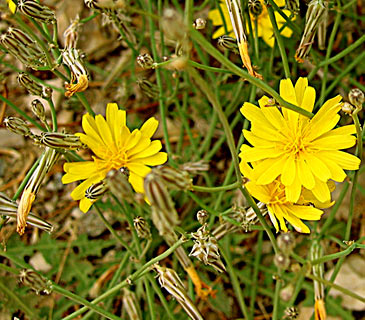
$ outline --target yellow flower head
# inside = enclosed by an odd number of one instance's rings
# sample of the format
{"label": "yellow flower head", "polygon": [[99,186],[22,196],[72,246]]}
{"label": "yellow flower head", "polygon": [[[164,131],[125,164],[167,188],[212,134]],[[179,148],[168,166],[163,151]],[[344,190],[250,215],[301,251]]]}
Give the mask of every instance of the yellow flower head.
{"label": "yellow flower head", "polygon": [[[241,150],[242,159],[246,162],[254,163],[253,177],[258,185],[268,185],[278,178],[285,187],[286,200],[294,203],[298,201],[303,187],[311,191],[320,202],[326,202],[330,200],[330,190],[327,183],[329,179],[340,182],[346,177],[344,170],[358,170],[360,163],[360,158],[339,150],[351,147],[356,143],[356,139],[353,135],[356,131],[354,125],[348,125],[334,129],[340,118],[338,113],[341,109],[341,96],[337,96],[327,101],[311,119],[283,107],[281,113],[277,107],[269,106],[268,97],[264,96],[259,101],[260,108],[250,103],[245,103],[241,109],[242,114],[251,122],[251,131],[244,130],[243,134],[252,147],[244,145]],[[280,94],[283,99],[310,112],[312,112],[316,97],[315,88],[308,86],[307,78],[299,78],[294,87],[290,79],[280,80]]]}
{"label": "yellow flower head", "polygon": [[92,185],[104,179],[110,170],[125,167],[129,169],[129,181],[136,192],[140,193],[144,193],[144,189],[143,184],[144,178],[151,170],[150,166],[161,165],[167,161],[167,154],[160,151],[162,147],[160,140],[151,141],[151,137],[155,132],[158,126],[158,121],[153,117],[146,121],[140,129],[136,129],[131,132],[126,125],[126,112],[118,109],[117,103],[108,103],[106,111],[106,119],[101,115],[96,115],[95,119],[89,114],[84,115],[82,121],[82,126],[85,133],[77,133],[81,141],[89,147],[95,155],[92,161],[69,163],[65,163],[64,168],[66,173],[62,178],[62,182],[65,184],[80,180],[85,180],[72,191],[71,196],[74,200],[80,200],[80,208],[83,212],[87,212],[93,203],[93,201],[85,197],[85,191]]}
{"label": "yellow flower head", "polygon": [[[241,171],[250,181],[245,184],[245,187],[253,197],[261,202],[266,204],[269,216],[277,232],[280,230],[287,232],[288,230],[285,223],[285,219],[294,227],[296,231],[303,233],[310,233],[310,229],[300,220],[320,220],[323,211],[310,205],[313,196],[310,191],[304,189],[297,204],[290,202],[286,199],[285,192],[285,187],[281,182],[279,178],[270,183],[265,185],[259,185],[255,179],[254,169],[251,168],[245,161],[241,161],[240,166]],[[332,205],[335,202],[330,202],[326,203],[318,203],[320,208],[326,208]],[[243,158],[242,151],[239,156]]]}
{"label": "yellow flower head", "polygon": [[[229,36],[235,37],[230,19],[229,13],[226,5],[222,0],[219,5],[221,9],[214,9],[209,12],[208,17],[212,22],[214,26],[222,26],[217,30],[213,33],[213,40],[221,36],[226,34],[224,24],[221,13],[222,12]],[[258,28],[257,32],[259,37],[260,37],[271,47],[273,47],[275,41],[274,36],[273,29],[268,12],[263,0],[260,0],[263,9],[260,15],[257,16],[257,21]],[[286,23],[285,19],[279,14],[275,11],[275,16],[279,30]],[[281,32],[282,35],[289,38],[292,34],[292,30],[287,27],[285,27]],[[285,6],[285,0],[273,0],[279,7]],[[289,10],[282,10],[287,16],[291,15]],[[256,17],[250,13],[251,21],[255,21]],[[253,30],[254,30],[256,24],[252,23]],[[246,27],[248,33],[248,27]]]}

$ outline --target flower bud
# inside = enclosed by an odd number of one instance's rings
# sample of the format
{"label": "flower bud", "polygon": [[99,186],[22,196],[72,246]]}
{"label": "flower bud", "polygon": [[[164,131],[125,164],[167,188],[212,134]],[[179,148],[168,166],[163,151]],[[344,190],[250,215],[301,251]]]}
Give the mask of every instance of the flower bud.
{"label": "flower bud", "polygon": [[354,106],[351,104],[347,102],[343,103],[341,107],[343,112],[349,115],[352,115],[355,110]]}
{"label": "flower bud", "polygon": [[65,48],[75,48],[77,47],[78,37],[78,29],[81,27],[79,15],[76,16],[76,17],[66,29],[63,34],[65,46]]}
{"label": "flower bud", "polygon": [[285,314],[285,319],[292,320],[294,320],[298,318],[299,314],[298,309],[295,307],[287,307],[284,312]]}
{"label": "flower bud", "polygon": [[237,40],[229,36],[225,35],[224,35],[218,38],[218,44],[221,48],[226,49],[233,52],[237,54],[239,53],[238,50]]}
{"label": "flower bud", "polygon": [[31,135],[31,132],[25,121],[22,120],[22,119],[15,117],[8,117],[3,120],[3,121],[7,128],[9,130],[17,134],[25,136],[25,137]]}
{"label": "flower bud", "polygon": [[77,150],[87,147],[79,140],[81,139],[77,136],[72,134],[68,134],[59,132],[42,132],[40,136],[36,137],[39,139],[37,139],[39,143],[54,149]]}
{"label": "flower bud", "polygon": [[292,14],[297,15],[299,14],[300,7],[300,3],[299,0],[285,0],[285,9],[289,10]]}
{"label": "flower bud", "polygon": [[35,115],[35,116],[41,120],[41,122],[45,122],[46,120],[45,113],[45,109],[43,105],[39,99],[36,99],[32,101],[31,106],[32,111]]}
{"label": "flower bud", "polygon": [[131,187],[130,183],[128,182],[129,172],[127,168],[122,168],[118,170],[113,170],[109,171],[106,178],[106,182],[110,190],[115,196],[123,199],[130,203],[132,203],[134,199],[134,194]]}
{"label": "flower bud", "polygon": [[85,197],[92,201],[95,201],[101,198],[108,190],[106,183],[103,180],[90,186],[85,192]]}
{"label": "flower bud", "polygon": [[137,216],[133,221],[134,227],[136,231],[139,238],[147,239],[151,238],[151,236],[150,227],[148,223],[143,217],[139,216]]}
{"label": "flower bud", "polygon": [[179,169],[176,169],[167,165],[164,165],[153,169],[153,173],[161,178],[163,182],[169,189],[174,190],[181,190],[186,191],[191,189],[192,187],[192,180],[187,172]]}
{"label": "flower bud", "polygon": [[280,250],[287,255],[289,255],[295,246],[295,238],[292,232],[286,232],[280,234],[277,239],[277,243]]}
{"label": "flower bud", "polygon": [[364,94],[361,89],[355,88],[350,90],[348,97],[350,101],[350,103],[358,108],[361,108],[364,102]]}
{"label": "flower bud", "polygon": [[20,271],[19,275],[19,279],[22,284],[30,288],[35,291],[37,295],[41,294],[42,295],[49,295],[52,291],[52,283],[48,280],[38,273],[30,269],[24,269]]}
{"label": "flower bud", "polygon": [[250,13],[255,19],[262,13],[263,9],[263,8],[262,4],[260,0],[249,0],[248,3],[248,8]]}
{"label": "flower bud", "polygon": [[186,171],[192,174],[197,174],[201,172],[208,171],[209,169],[209,162],[205,160],[198,160],[200,161],[193,162],[189,162],[179,165],[179,169]]}
{"label": "flower bud", "polygon": [[173,40],[177,42],[182,42],[186,36],[187,30],[185,23],[184,25],[184,20],[182,16],[177,10],[171,8],[168,8],[164,9],[163,14],[161,21],[161,25],[163,32],[164,30],[165,35],[168,39]]}
{"label": "flower bud", "polygon": [[283,301],[288,302],[292,297],[294,293],[294,288],[295,290],[293,283],[289,283],[289,284],[280,290],[280,297]]}
{"label": "flower bud", "polygon": [[20,73],[17,78],[18,81],[20,85],[22,85],[30,94],[35,95],[42,97],[44,97],[43,91],[43,87],[34,81],[25,73]]}
{"label": "flower bud", "polygon": [[133,320],[142,320],[142,313],[140,307],[140,303],[139,303],[135,293],[125,288],[123,288],[123,299],[122,297],[123,306],[125,310],[128,314],[129,318]]}
{"label": "flower bud", "polygon": [[290,261],[289,257],[286,255],[280,252],[280,253],[275,254],[274,259],[274,264],[275,264],[277,268],[284,270],[285,270],[289,267]]}
{"label": "flower bud", "polygon": [[207,220],[209,217],[209,215],[207,211],[205,210],[199,210],[197,213],[197,219],[201,225],[204,225]]}
{"label": "flower bud", "polygon": [[140,79],[136,81],[141,90],[143,94],[144,94],[150,98],[154,99],[158,97],[159,93],[159,90],[157,86],[153,84],[149,81],[145,79]]}
{"label": "flower bud", "polygon": [[36,20],[47,24],[56,22],[56,18],[54,12],[51,10],[46,6],[44,6],[33,0],[18,0],[18,8],[23,14]]}
{"label": "flower bud", "polygon": [[144,69],[149,69],[153,68],[154,62],[153,58],[147,53],[143,54],[142,54],[137,57],[137,62],[143,70]]}
{"label": "flower bud", "polygon": [[200,30],[205,28],[206,24],[206,20],[201,18],[197,18],[193,24],[193,26],[196,30]]}

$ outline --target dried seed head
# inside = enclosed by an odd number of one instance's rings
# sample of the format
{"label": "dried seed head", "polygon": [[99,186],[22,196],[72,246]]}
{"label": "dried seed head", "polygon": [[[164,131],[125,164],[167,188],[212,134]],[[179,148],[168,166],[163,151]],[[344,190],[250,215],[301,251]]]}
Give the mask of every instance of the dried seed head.
{"label": "dried seed head", "polygon": [[161,178],[163,182],[168,188],[168,189],[175,190],[182,190],[184,191],[191,190],[192,186],[192,180],[189,175],[188,172],[178,169],[172,167],[167,165],[164,165],[153,169],[153,173]]}
{"label": "dried seed head", "polygon": [[295,307],[287,307],[284,312],[285,314],[285,315],[284,319],[293,320],[297,319],[299,315],[298,309]]}
{"label": "dried seed head", "polygon": [[82,148],[86,148],[86,145],[85,145],[81,142],[79,137],[75,135],[58,132],[42,132],[41,135],[37,137],[38,142],[43,145],[56,149],[73,150],[78,150]]}
{"label": "dried seed head", "polygon": [[226,270],[224,265],[220,257],[217,241],[215,237],[211,236],[206,224],[205,224],[201,227],[200,227],[196,233],[192,233],[192,237],[194,238],[194,245],[189,255],[194,256],[204,263],[204,264],[209,265],[219,272],[223,272]]}
{"label": "dried seed head", "polygon": [[113,170],[109,171],[106,178],[106,182],[111,192],[116,196],[125,200],[130,203],[132,203],[134,199],[134,194],[131,187],[130,183],[128,181],[129,174],[129,170],[126,168],[122,168],[118,170]]}
{"label": "dried seed head", "polygon": [[160,286],[166,289],[176,300],[180,304],[191,319],[203,319],[203,318],[199,311],[188,295],[186,290],[179,276],[173,269],[162,267],[155,265],[155,269],[157,273],[157,276]]}
{"label": "dried seed head", "polygon": [[19,235],[23,235],[27,223],[27,219],[28,215],[29,214],[33,203],[35,199],[35,193],[31,190],[26,188],[23,192],[18,206],[17,215],[17,231]]}
{"label": "dried seed head", "polygon": [[363,91],[357,88],[353,88],[355,89],[351,89],[348,96],[351,104],[358,108],[362,108],[362,106],[364,102],[365,99]]}
{"label": "dried seed head", "polygon": [[45,109],[42,103],[39,99],[34,99],[31,104],[31,109],[35,116],[41,120],[41,122],[46,122]]}
{"label": "dried seed head", "polygon": [[197,213],[197,219],[201,225],[204,225],[207,220],[209,217],[209,215],[207,211],[205,210],[199,210]]}
{"label": "dried seed head", "polygon": [[[0,215],[4,215],[11,218],[16,218],[17,214],[18,206],[16,202],[7,197],[4,193],[0,192]],[[52,233],[54,228],[50,223],[43,219],[31,213],[29,213],[27,220],[28,224],[50,233]]]}
{"label": "dried seed head", "polygon": [[226,49],[231,51],[237,54],[239,53],[238,50],[237,40],[227,35],[224,35],[218,38],[218,44],[222,49]]}
{"label": "dried seed head", "polygon": [[352,115],[355,110],[355,107],[351,104],[347,102],[343,103],[341,107],[343,112],[349,115]]}
{"label": "dried seed head", "polygon": [[154,64],[154,61],[150,54],[147,53],[139,55],[136,59],[137,61],[137,62],[143,70],[144,69],[149,69],[153,68]]}
{"label": "dried seed head", "polygon": [[143,94],[144,94],[150,98],[154,99],[158,97],[159,93],[159,91],[158,87],[147,80],[142,78],[137,80],[137,83],[141,90]]}
{"label": "dried seed head", "polygon": [[123,290],[123,298],[122,300],[124,309],[125,309],[128,314],[129,318],[135,320],[142,320],[142,313],[140,308],[140,304],[135,293],[125,288]]}
{"label": "dried seed head", "polygon": [[8,117],[3,120],[3,121],[6,126],[7,129],[17,134],[22,135],[26,137],[31,135],[31,132],[25,121],[22,120],[22,119],[15,117]]}
{"label": "dried seed head", "polygon": [[209,162],[205,160],[198,160],[200,161],[193,162],[189,162],[179,165],[179,167],[181,170],[186,171],[192,174],[197,174],[201,172],[208,171],[209,169]]}
{"label": "dried seed head", "polygon": [[193,24],[193,26],[196,30],[200,30],[205,28],[206,24],[206,20],[201,18],[197,18]]}
{"label": "dried seed head", "polygon": [[41,294],[42,295],[49,295],[52,291],[52,283],[38,273],[30,269],[24,269],[20,271],[19,276],[19,281],[24,285],[31,288],[31,289],[35,291],[37,295]]}
{"label": "dried seed head", "polygon": [[252,15],[255,19],[256,18],[262,13],[263,9],[263,8],[262,4],[260,0],[249,0],[248,3],[248,7],[249,11]]}
{"label": "dried seed head", "polygon": [[296,242],[293,233],[289,232],[285,232],[280,234],[277,239],[278,246],[282,252],[288,255],[289,255],[295,246]]}
{"label": "dried seed head", "polygon": [[286,0],[285,3],[285,9],[289,10],[292,13],[296,15],[298,15],[300,10],[300,1],[298,0]]}
{"label": "dried seed head", "polygon": [[24,14],[36,20],[47,24],[56,22],[56,18],[54,12],[51,10],[46,6],[44,6],[33,0],[18,0],[18,9]]}
{"label": "dried seed head", "polygon": [[139,216],[136,216],[133,221],[134,227],[136,230],[137,234],[139,238],[147,239],[151,238],[151,236],[150,227],[148,223],[143,217]]}
{"label": "dried seed head", "polygon": [[280,252],[280,253],[275,254],[274,260],[274,264],[280,269],[285,270],[289,267],[290,261],[289,257],[286,255]]}
{"label": "dried seed head", "polygon": [[20,85],[22,85],[30,94],[35,95],[42,97],[45,97],[44,92],[43,86],[40,85],[33,80],[25,73],[19,73],[17,79]]}
{"label": "dried seed head", "polygon": [[108,188],[104,180],[103,180],[99,182],[91,185],[85,192],[85,197],[92,201],[96,201],[102,197],[108,190]]}

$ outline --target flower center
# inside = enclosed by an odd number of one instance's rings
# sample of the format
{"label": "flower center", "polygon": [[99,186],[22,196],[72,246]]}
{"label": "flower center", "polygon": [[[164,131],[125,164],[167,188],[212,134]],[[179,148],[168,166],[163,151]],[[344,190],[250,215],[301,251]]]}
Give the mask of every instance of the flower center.
{"label": "flower center", "polygon": [[279,180],[275,180],[272,184],[271,194],[271,199],[270,204],[284,204],[288,202],[286,199],[285,191],[285,187]]}

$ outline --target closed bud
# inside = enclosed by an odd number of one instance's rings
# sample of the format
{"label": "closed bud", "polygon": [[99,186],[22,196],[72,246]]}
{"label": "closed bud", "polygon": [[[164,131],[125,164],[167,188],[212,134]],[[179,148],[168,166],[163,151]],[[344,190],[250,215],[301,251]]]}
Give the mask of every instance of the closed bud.
{"label": "closed bud", "polygon": [[282,252],[283,252],[288,255],[289,255],[295,246],[296,242],[293,233],[289,232],[285,232],[287,233],[282,233],[278,236],[277,240],[278,246]]}
{"label": "closed bud", "polygon": [[154,62],[153,58],[147,53],[146,53],[138,56],[136,60],[137,60],[137,62],[140,66],[141,68],[145,69],[149,69],[153,68]]}
{"label": "closed bud", "polygon": [[218,44],[221,48],[226,49],[233,52],[237,54],[239,53],[238,49],[237,40],[229,36],[225,35],[222,36],[218,38]]}
{"label": "closed bud", "polygon": [[285,270],[289,267],[290,261],[289,257],[286,255],[280,252],[280,253],[275,254],[274,259],[274,264],[275,264],[277,268],[284,270]]}
{"label": "closed bud", "polygon": [[343,112],[349,115],[352,115],[355,110],[355,107],[351,104],[347,102],[343,103],[341,107]]}
{"label": "closed bud", "polygon": [[201,18],[197,18],[193,24],[193,26],[196,30],[200,30],[205,28],[206,24],[206,20]]}
{"label": "closed bud", "polygon": [[79,140],[81,139],[77,136],[72,134],[68,134],[59,132],[42,132],[40,136],[37,137],[37,141],[41,144],[54,149],[77,150],[87,147]]}
{"label": "closed bud", "polygon": [[43,87],[37,83],[32,79],[25,73],[20,73],[17,78],[18,81],[20,85],[22,85],[30,94],[35,95],[42,97],[44,97],[43,91]]}
{"label": "closed bud", "polygon": [[133,221],[134,227],[136,231],[139,238],[147,239],[151,238],[151,236],[150,227],[148,223],[143,217],[139,216],[137,216]]}
{"label": "closed bud", "polygon": [[41,101],[37,99],[36,99],[32,101],[31,106],[32,111],[35,115],[38,118],[43,122],[47,121],[46,120],[45,113],[45,109]]}
{"label": "closed bud", "polygon": [[95,201],[101,198],[108,190],[108,188],[105,182],[103,180],[90,186],[85,192],[85,197],[92,201]]}
{"label": "closed bud", "polygon": [[77,47],[78,37],[78,30],[80,27],[81,26],[79,16],[77,15],[76,17],[71,23],[68,28],[64,31],[63,35],[65,44],[65,48],[75,48]]}
{"label": "closed bud", "polygon": [[201,225],[204,225],[207,220],[209,217],[209,215],[207,211],[205,210],[199,210],[197,213],[197,219]]}
{"label": "closed bud", "polygon": [[51,10],[46,6],[44,6],[33,0],[18,0],[18,8],[23,14],[36,20],[47,24],[56,22],[56,18],[54,12]]}
{"label": "closed bud", "polygon": [[173,40],[180,43],[183,41],[186,36],[187,30],[183,17],[177,10],[171,8],[168,8],[164,9],[163,14],[161,21],[161,26],[164,32],[166,37],[171,40]]}
{"label": "closed bud", "polygon": [[132,320],[142,320],[142,313],[140,308],[140,304],[135,293],[125,288],[123,290],[123,296],[122,300],[124,309],[128,314],[129,318]]}
{"label": "closed bud", "polygon": [[25,121],[22,120],[22,119],[15,117],[8,117],[3,120],[3,121],[7,128],[9,130],[17,134],[25,136],[25,137],[31,135],[31,132]]}
{"label": "closed bud", "polygon": [[132,203],[134,199],[134,194],[131,187],[130,183],[128,182],[129,172],[127,168],[122,168],[118,170],[113,170],[109,171],[106,178],[106,182],[111,192],[117,197],[127,201],[127,202]]}
{"label": "closed bud", "polygon": [[149,81],[145,79],[140,79],[136,81],[141,90],[143,94],[153,99],[157,98],[159,94],[159,90],[158,87]]}
{"label": "closed bud", "polygon": [[255,18],[256,18],[262,13],[263,9],[263,8],[262,4],[260,0],[249,0],[248,3],[248,8],[251,15]]}
{"label": "closed bud", "polygon": [[153,169],[153,173],[161,178],[163,182],[168,188],[168,189],[175,190],[181,190],[186,191],[191,189],[192,187],[192,180],[189,175],[188,172],[168,166],[169,165],[164,165]]}
{"label": "closed bud", "polygon": [[19,275],[19,279],[22,284],[30,288],[35,291],[37,295],[49,295],[52,291],[52,283],[38,273],[30,269],[24,269],[20,271]]}
{"label": "closed bud", "polygon": [[355,88],[350,90],[348,97],[352,105],[353,105],[357,108],[362,108],[362,106],[364,102],[364,95],[363,91],[357,88]]}
{"label": "closed bud", "polygon": [[155,264],[155,268],[157,275],[158,281],[161,287],[165,288],[176,300],[182,307],[191,319],[195,319],[199,320],[203,319],[203,318],[199,311],[189,296],[179,276],[173,269],[169,268],[161,267]]}
{"label": "closed bud", "polygon": [[285,9],[289,10],[292,14],[298,15],[300,10],[300,1],[298,0],[285,0]]}
{"label": "closed bud", "polygon": [[197,174],[201,172],[204,172],[209,170],[209,162],[205,160],[198,160],[200,161],[193,162],[189,162],[179,165],[179,168],[184,171],[186,171],[192,174]]}
{"label": "closed bud", "polygon": [[290,320],[294,320],[298,319],[299,315],[298,309],[295,307],[287,307],[284,312],[285,316],[284,319]]}
{"label": "closed bud", "polygon": [[295,290],[293,283],[289,283],[289,284],[280,290],[280,297],[283,301],[288,302],[292,297],[294,293],[294,288]]}

